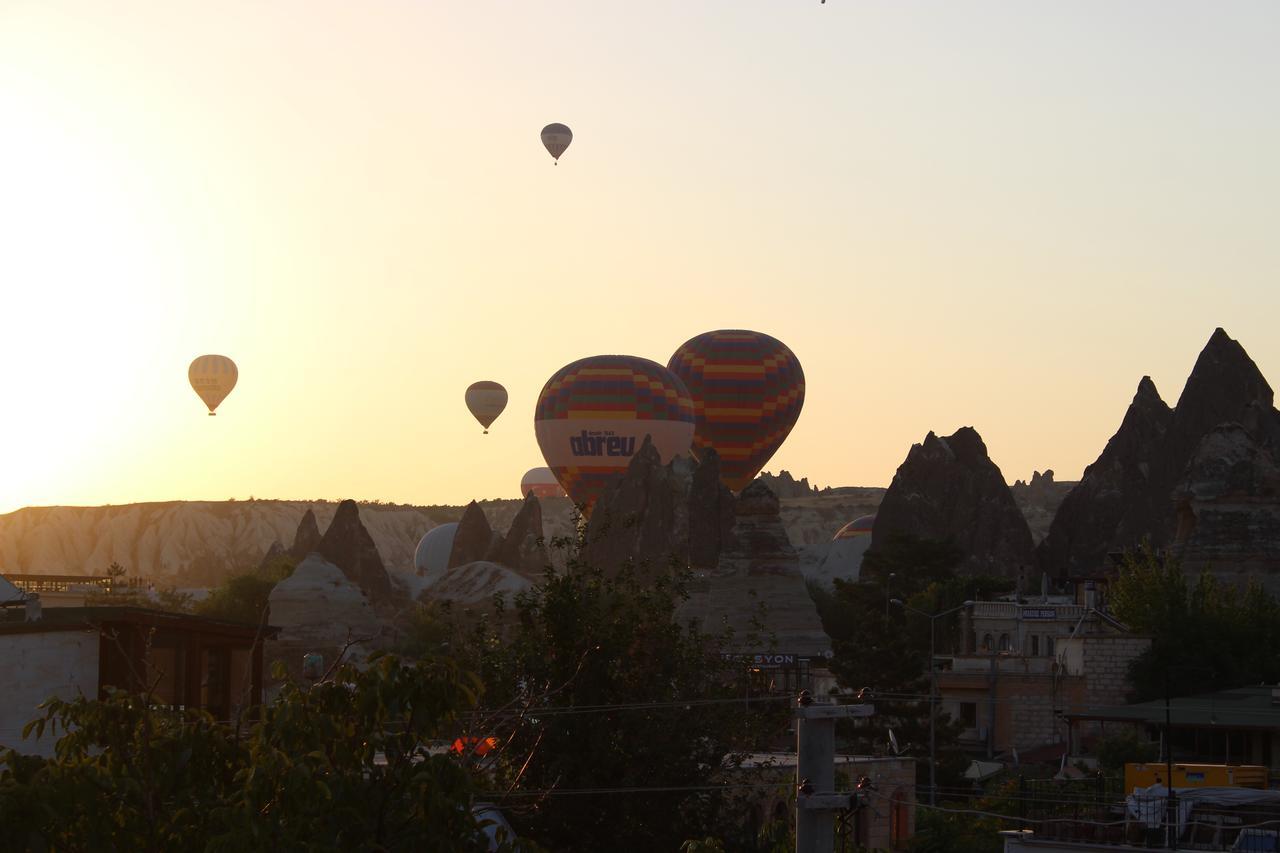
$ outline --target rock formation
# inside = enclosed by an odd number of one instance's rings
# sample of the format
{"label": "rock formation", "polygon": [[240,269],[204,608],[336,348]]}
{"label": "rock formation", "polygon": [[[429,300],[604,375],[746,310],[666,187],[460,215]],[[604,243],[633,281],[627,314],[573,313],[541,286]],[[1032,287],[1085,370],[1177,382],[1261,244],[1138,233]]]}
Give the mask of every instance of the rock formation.
{"label": "rock formation", "polygon": [[505,537],[494,538],[486,560],[513,569],[529,577],[540,577],[549,563],[548,552],[543,538],[542,511],[540,499],[531,493],[525,498]]}
{"label": "rock formation", "polygon": [[327,561],[340,568],[346,577],[356,584],[375,602],[383,601],[391,595],[390,581],[375,543],[360,519],[358,505],[352,500],[344,500],[339,506],[333,519],[315,551]]}
{"label": "rock formation", "polygon": [[504,595],[508,597],[528,589],[534,584],[531,578],[508,567],[487,561],[475,561],[457,566],[437,575],[430,576],[420,590],[421,594],[431,600],[452,602],[463,605],[487,604],[496,595]]}
{"label": "rock formation", "polygon": [[[705,630],[717,631],[727,627],[734,630],[733,646],[744,653],[776,652],[804,656],[817,656],[831,648],[815,606],[807,591],[796,550],[791,544],[781,520],[779,500],[764,482],[755,480],[742,490],[734,505],[734,522],[715,569],[696,572],[689,599],[680,607],[677,615],[680,620],[697,620]],[[764,636],[756,636],[760,631],[752,622],[760,617]]]}
{"label": "rock formation", "polygon": [[1273,451],[1242,425],[1233,423],[1216,427],[1200,443],[1188,467],[1187,476],[1173,493],[1178,525],[1170,548],[1190,574],[1210,569],[1221,579],[1240,586],[1255,576],[1275,594],[1280,594],[1280,466]]}
{"label": "rock formation", "polygon": [[913,445],[904,463],[899,467],[879,507],[873,529],[871,551],[894,536],[903,535],[921,539],[953,542],[965,556],[958,570],[966,573],[1015,576],[1035,559],[1031,533],[998,467],[990,458],[979,434],[969,426],[943,439],[930,432],[922,443]]}
{"label": "rock formation", "polygon": [[807,477],[796,480],[791,473],[783,468],[776,476],[766,471],[758,475],[757,479],[763,481],[779,499],[786,499],[807,497],[820,493],[816,487],[811,487]]}
{"label": "rock formation", "polygon": [[494,543],[494,534],[484,513],[477,502],[473,500],[464,511],[455,536],[448,564],[448,569],[468,563],[484,560]]}
{"label": "rock formation", "polygon": [[1167,512],[1167,500],[1159,500],[1160,483],[1165,480],[1161,450],[1174,413],[1163,401],[1150,377],[1143,377],[1119,428],[1096,461],[1086,468],[1080,482],[1064,499],[1037,553],[1042,567],[1052,575],[1086,574],[1101,567],[1108,552],[1119,545],[1135,545],[1159,529]]}
{"label": "rock formation", "polygon": [[344,570],[323,558],[320,554],[312,554],[301,562],[290,576],[276,584],[269,597],[269,618],[271,626],[280,628],[280,634],[266,645],[265,656],[268,661],[282,660],[295,676],[300,675],[302,656],[311,652],[322,654],[328,667],[348,643],[354,643],[348,654],[358,661],[382,641],[384,630],[368,597]]}
{"label": "rock formation", "polygon": [[673,560],[714,567],[732,523],[733,495],[719,480],[719,461],[715,452],[705,453],[701,464],[681,456],[664,465],[648,438],[634,455],[625,474],[610,486],[597,502],[587,526],[583,559],[589,564],[608,571],[615,571],[629,562],[659,564]]}
{"label": "rock formation", "polygon": [[278,539],[273,541],[257,567],[260,574],[279,559],[287,557],[289,553]]}
{"label": "rock formation", "polygon": [[719,456],[714,449],[708,448],[702,451],[699,464],[692,474],[688,503],[688,558],[690,566],[695,569],[713,568],[717,566],[721,555],[731,540],[736,517],[734,495],[720,480]]}
{"label": "rock formation", "polygon": [[318,549],[322,540],[322,536],[313,510],[309,507],[300,521],[291,546],[288,552],[290,556],[299,561]]}
{"label": "rock formation", "polygon": [[1104,569],[1107,554],[1135,547],[1147,540],[1158,549],[1173,542],[1176,518],[1174,499],[1200,446],[1220,424],[1249,424],[1250,438],[1262,446],[1280,437],[1271,387],[1241,346],[1218,328],[1201,352],[1175,408],[1171,410],[1161,400],[1149,378],[1145,376],[1117,433],[1064,501],[1037,553],[1042,570],[1057,575],[1085,575]]}
{"label": "rock formation", "polygon": [[1047,534],[1053,519],[1066,496],[1077,483],[1071,482],[1055,482],[1053,470],[1047,470],[1042,473],[1035,470],[1030,481],[1017,480],[1010,488],[1011,493],[1027,521],[1035,542],[1039,543]]}

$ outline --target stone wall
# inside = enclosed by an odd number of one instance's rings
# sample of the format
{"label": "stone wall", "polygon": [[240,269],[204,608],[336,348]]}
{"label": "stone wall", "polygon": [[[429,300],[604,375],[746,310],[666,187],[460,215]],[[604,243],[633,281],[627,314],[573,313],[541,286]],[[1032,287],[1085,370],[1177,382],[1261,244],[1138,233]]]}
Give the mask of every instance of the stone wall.
{"label": "stone wall", "polygon": [[38,715],[38,706],[52,696],[70,700],[80,694],[96,698],[98,690],[99,638],[97,632],[77,631],[43,631],[0,635],[0,684],[4,684],[4,701],[0,703],[0,748],[12,748],[20,752],[48,757],[53,754],[56,738],[47,734],[38,740],[21,738],[23,726]]}

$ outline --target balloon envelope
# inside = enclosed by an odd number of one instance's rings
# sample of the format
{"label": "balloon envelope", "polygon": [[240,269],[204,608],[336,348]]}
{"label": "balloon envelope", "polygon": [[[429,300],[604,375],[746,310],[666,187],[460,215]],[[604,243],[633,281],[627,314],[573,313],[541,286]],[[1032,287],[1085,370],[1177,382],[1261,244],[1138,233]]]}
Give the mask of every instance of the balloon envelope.
{"label": "balloon envelope", "polygon": [[553,123],[544,127],[541,132],[541,139],[544,146],[551,155],[557,161],[571,143],[573,134],[565,124]]}
{"label": "balloon envelope", "polygon": [[506,389],[497,382],[487,381],[480,381],[469,386],[465,393],[466,405],[473,415],[481,424],[487,433],[489,427],[503,411],[507,405],[508,397]]}
{"label": "balloon envelope", "polygon": [[731,490],[740,491],[755,477],[782,444],[796,422],[803,405],[805,386],[803,371],[795,355],[782,342],[762,333],[744,330],[709,331],[688,341],[677,350],[667,366],[687,385],[697,413],[694,450],[715,448],[720,460],[721,479]]}
{"label": "balloon envelope", "polygon": [[447,567],[458,525],[455,521],[438,526],[427,532],[421,539],[415,551],[414,560],[415,569],[419,575],[443,572]]}
{"label": "balloon envelope", "polygon": [[238,371],[236,365],[230,358],[220,355],[204,355],[197,358],[190,364],[188,374],[191,386],[206,405],[212,416],[220,404],[234,388],[238,379]]}
{"label": "balloon envelope", "polygon": [[541,390],[535,413],[535,433],[544,458],[569,497],[589,510],[610,482],[622,475],[647,434],[664,463],[679,455],[689,455],[694,429],[693,405],[685,385],[667,369],[648,359],[619,355],[601,355],[575,361],[556,372]]}
{"label": "balloon envelope", "polygon": [[530,469],[523,477],[520,484],[520,493],[522,497],[532,493],[537,497],[566,497],[566,493],[550,468],[544,467]]}
{"label": "balloon envelope", "polygon": [[828,582],[835,579],[853,582],[860,580],[860,569],[862,560],[872,541],[871,532],[876,515],[866,515],[858,518],[844,525],[835,535],[817,569],[818,577]]}
{"label": "balloon envelope", "polygon": [[870,537],[876,516],[872,514],[859,517],[841,527],[833,537],[833,541],[865,537]]}

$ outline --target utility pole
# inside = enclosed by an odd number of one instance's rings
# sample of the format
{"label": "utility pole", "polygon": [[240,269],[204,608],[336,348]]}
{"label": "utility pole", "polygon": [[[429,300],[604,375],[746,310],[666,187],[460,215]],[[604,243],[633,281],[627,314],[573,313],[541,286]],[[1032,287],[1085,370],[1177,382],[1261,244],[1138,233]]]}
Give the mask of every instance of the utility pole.
{"label": "utility pole", "polygon": [[975,602],[968,600],[960,605],[937,613],[931,614],[908,605],[901,599],[892,599],[890,603],[929,619],[930,643],[928,666],[930,677],[929,716],[929,737],[930,769],[929,802],[931,806],[936,804],[936,768],[937,764],[936,747],[936,727],[937,679],[935,661],[935,625],[937,619],[967,608],[972,608]]}
{"label": "utility pole", "polygon": [[796,853],[834,853],[834,820],[836,812],[849,808],[857,794],[835,793],[835,724],[837,719],[864,718],[874,714],[874,706],[868,703],[853,705],[815,704],[808,690],[799,693],[795,710],[797,741]]}

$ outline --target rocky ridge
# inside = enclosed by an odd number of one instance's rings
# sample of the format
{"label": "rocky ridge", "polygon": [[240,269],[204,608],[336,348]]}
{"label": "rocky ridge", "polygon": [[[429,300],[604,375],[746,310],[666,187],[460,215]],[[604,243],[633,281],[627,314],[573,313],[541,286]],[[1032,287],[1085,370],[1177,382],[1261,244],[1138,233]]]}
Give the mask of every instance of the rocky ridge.
{"label": "rocky ridge", "polygon": [[960,572],[1014,577],[1034,561],[1034,546],[1029,528],[1000,471],[991,459],[979,434],[971,427],[964,427],[944,439],[930,431],[922,443],[913,446],[894,477],[878,509],[872,533],[871,551],[895,536],[953,542],[963,554]]}
{"label": "rocky ridge", "polygon": [[[1143,378],[1118,430],[1063,503],[1037,553],[1043,571],[1058,575],[1086,575],[1107,570],[1108,554],[1137,547],[1145,541],[1157,548],[1172,547],[1192,563],[1208,564],[1214,556],[1240,566],[1244,556],[1280,547],[1280,537],[1270,537],[1275,498],[1270,492],[1268,469],[1280,444],[1280,415],[1274,410],[1272,389],[1241,345],[1217,328],[1199,355],[1175,407],[1167,407],[1148,376]],[[1214,568],[1229,576],[1241,570],[1221,563]]]}

